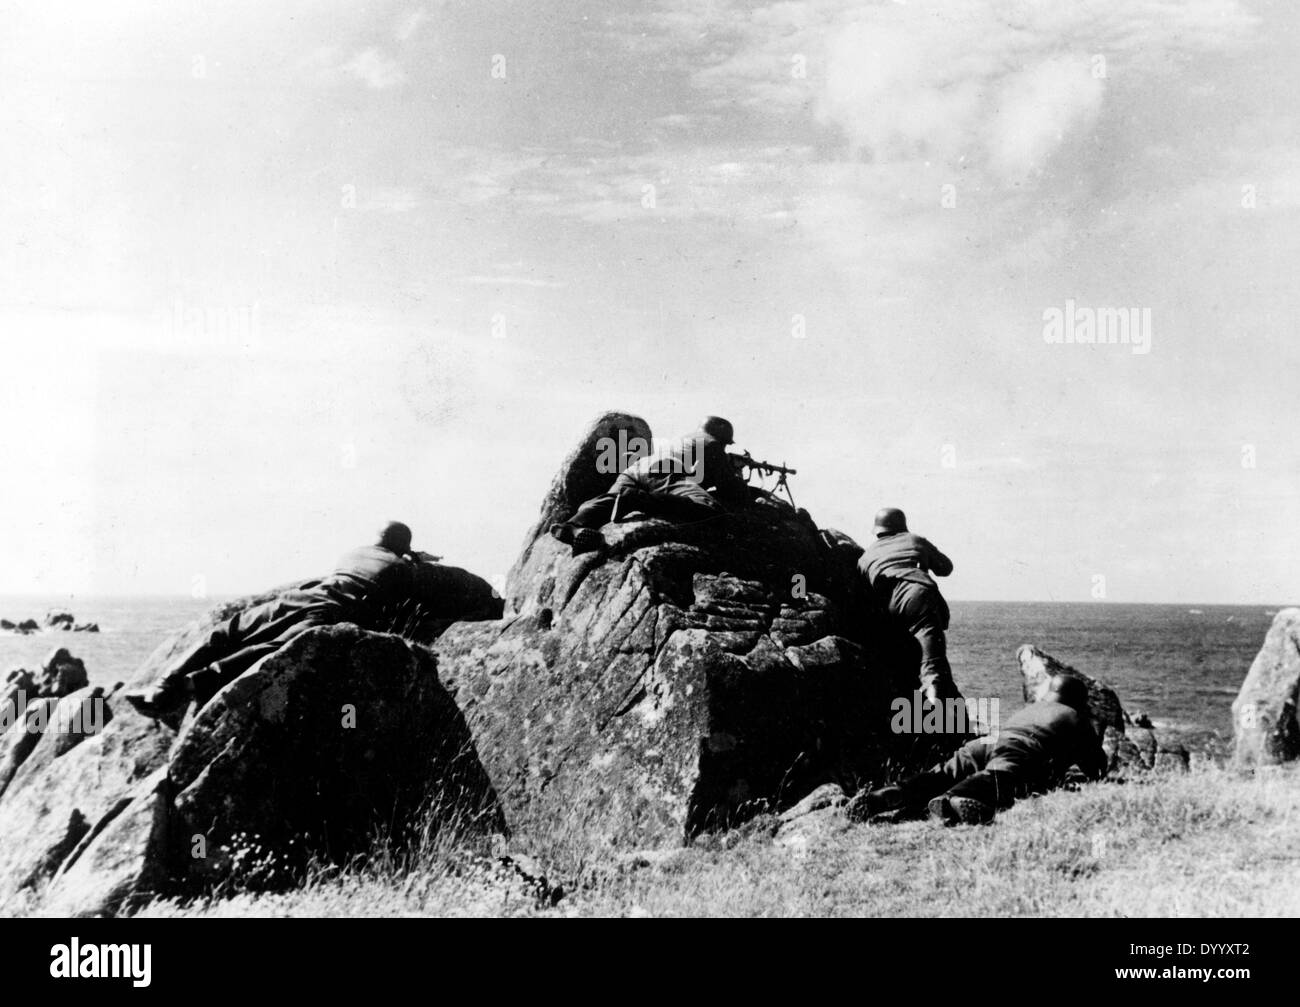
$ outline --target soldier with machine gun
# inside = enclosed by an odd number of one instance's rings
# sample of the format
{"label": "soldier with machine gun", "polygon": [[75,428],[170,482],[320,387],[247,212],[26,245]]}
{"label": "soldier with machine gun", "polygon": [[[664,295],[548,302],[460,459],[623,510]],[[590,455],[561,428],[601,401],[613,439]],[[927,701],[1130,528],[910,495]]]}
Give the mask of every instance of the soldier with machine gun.
{"label": "soldier with machine gun", "polygon": [[603,546],[604,540],[597,529],[611,521],[655,516],[684,523],[710,519],[751,502],[762,491],[751,487],[741,473],[747,469],[777,474],[788,495],[787,476],[794,471],[744,456],[727,454],[726,447],[734,442],[733,424],[719,417],[707,417],[698,430],[638,460],[619,475],[607,492],[583,503],[569,520],[554,524],[549,531],[556,539],[571,545],[575,554],[593,551]]}

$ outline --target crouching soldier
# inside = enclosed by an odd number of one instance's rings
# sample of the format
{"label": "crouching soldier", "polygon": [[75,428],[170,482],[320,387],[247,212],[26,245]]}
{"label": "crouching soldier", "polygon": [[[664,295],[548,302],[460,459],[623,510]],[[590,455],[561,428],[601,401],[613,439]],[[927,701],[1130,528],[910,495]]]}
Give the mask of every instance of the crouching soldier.
{"label": "crouching soldier", "polygon": [[713,518],[725,513],[728,507],[749,503],[755,496],[725,449],[735,440],[731,423],[719,417],[707,417],[698,430],[638,460],[620,474],[606,493],[584,502],[568,521],[555,523],[550,530],[553,537],[571,546],[575,554],[594,551],[605,545],[598,529],[610,521],[635,517],[661,517],[682,523]]}
{"label": "crouching soldier", "polygon": [[1108,759],[1091,724],[1087,685],[1074,675],[1056,675],[1043,698],[1015,713],[993,739],[983,738],[967,743],[944,764],[897,784],[855,796],[847,811],[856,821],[889,811],[918,811],[927,804],[930,816],[947,824],[983,824],[992,821],[996,811],[1010,807],[1016,799],[1058,787],[1077,771],[1086,779],[1097,780],[1107,771]]}
{"label": "crouching soldier", "polygon": [[949,609],[931,575],[943,577],[952,573],[952,561],[924,538],[908,532],[905,514],[897,508],[884,508],[876,514],[874,525],[875,540],[864,551],[858,562],[858,573],[876,602],[892,621],[918,641],[922,653],[919,674],[921,693],[928,702],[937,704],[946,699],[960,699],[961,695],[954,682],[946,653],[946,632],[949,622]]}

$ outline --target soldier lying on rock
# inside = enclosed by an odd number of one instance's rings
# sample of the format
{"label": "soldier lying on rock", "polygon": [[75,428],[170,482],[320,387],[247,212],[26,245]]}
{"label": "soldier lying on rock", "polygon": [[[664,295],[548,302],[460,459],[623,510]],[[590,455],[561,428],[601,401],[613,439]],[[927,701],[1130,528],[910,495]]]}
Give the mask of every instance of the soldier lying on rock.
{"label": "soldier lying on rock", "polygon": [[305,631],[314,627],[348,622],[375,629],[383,613],[415,597],[437,607],[439,599],[433,596],[439,578],[423,576],[433,571],[437,557],[411,550],[411,530],[405,523],[391,522],[383,528],[375,544],[355,549],[344,556],[330,575],[318,582],[284,593],[270,601],[249,608],[224,621],[175,661],[156,686],[124,692],[124,698],[144,714],[164,718],[180,712],[192,699],[201,705],[263,657],[274,652]]}
{"label": "soldier lying on rock", "polygon": [[551,526],[551,535],[572,547],[575,554],[595,551],[605,545],[598,529],[610,521],[659,516],[682,524],[718,517],[730,507],[742,506],[754,500],[755,491],[740,475],[726,447],[735,441],[731,422],[711,415],[692,433],[638,460],[619,475],[607,492],[584,502],[570,519]]}
{"label": "soldier lying on rock", "polygon": [[860,821],[885,812],[916,812],[928,806],[930,816],[947,824],[984,824],[992,821],[997,810],[1009,808],[1018,798],[1052,789],[1076,777],[1097,780],[1107,771],[1108,759],[1091,724],[1087,685],[1075,676],[1055,675],[1042,699],[1016,712],[993,738],[979,738],[963,746],[946,763],[896,784],[855,796],[847,810],[850,817]]}

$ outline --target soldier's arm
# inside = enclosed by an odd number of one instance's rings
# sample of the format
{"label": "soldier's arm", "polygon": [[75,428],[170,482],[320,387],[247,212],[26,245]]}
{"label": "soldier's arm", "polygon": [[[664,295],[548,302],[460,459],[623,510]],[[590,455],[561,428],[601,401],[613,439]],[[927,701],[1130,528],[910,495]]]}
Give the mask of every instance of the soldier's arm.
{"label": "soldier's arm", "polygon": [[742,478],[731,456],[725,450],[724,446],[717,442],[712,442],[706,447],[703,462],[707,478],[714,486],[714,495],[723,503],[749,503],[754,497],[753,488]]}
{"label": "soldier's arm", "polygon": [[923,539],[927,555],[926,559],[930,572],[941,577],[950,575],[953,571],[953,565],[951,560],[928,540]]}

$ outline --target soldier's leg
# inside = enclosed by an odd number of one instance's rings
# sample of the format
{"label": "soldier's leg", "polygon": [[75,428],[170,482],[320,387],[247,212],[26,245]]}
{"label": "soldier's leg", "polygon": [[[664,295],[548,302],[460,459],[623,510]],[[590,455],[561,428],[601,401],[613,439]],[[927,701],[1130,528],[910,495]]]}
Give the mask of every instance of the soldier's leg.
{"label": "soldier's leg", "polygon": [[[282,648],[297,636],[316,626],[329,624],[329,620],[314,612],[309,612],[292,621],[281,620],[261,634],[258,641],[192,672],[190,676],[194,696],[201,706],[227,684],[237,678],[258,661]],[[267,635],[273,627],[277,631],[271,636]]]}
{"label": "soldier's leg", "polygon": [[642,488],[636,477],[627,472],[619,475],[607,492],[584,502],[569,520],[551,525],[550,532],[556,539],[572,546],[575,554],[592,551],[604,545],[604,541],[597,530],[614,518],[616,508],[624,511],[636,508],[642,496]]}
{"label": "soldier's leg", "polygon": [[577,527],[597,529],[609,521],[618,497],[613,493],[606,493],[586,501],[581,505],[567,523]]}
{"label": "soldier's leg", "polygon": [[926,772],[906,778],[898,784],[884,787],[854,798],[846,812],[853,820],[863,820],[873,815],[900,809],[920,810],[938,795],[945,793],[956,783],[982,771],[989,760],[989,746],[984,739],[976,739],[960,747],[949,759]]}
{"label": "soldier's leg", "polygon": [[273,643],[308,617],[320,603],[320,597],[308,591],[292,591],[277,599],[246,609],[217,626],[198,644],[180,656],[154,686],[124,692],[123,697],[140,711],[150,715],[165,715],[184,705],[201,691],[207,691],[220,676],[212,671],[213,663],[227,660],[248,648]]}
{"label": "soldier's leg", "polygon": [[956,687],[946,653],[946,630],[949,619],[948,606],[937,588],[925,584],[901,583],[892,594],[890,610],[908,629],[920,645],[921,657],[919,676],[922,692],[933,701],[961,698],[960,690]]}
{"label": "soldier's leg", "polygon": [[1041,754],[1013,739],[1009,742],[999,742],[990,747],[989,757],[982,770],[961,780],[940,797],[931,802],[931,814],[949,824],[960,821],[970,824],[985,824],[992,821],[996,811],[1010,808],[1016,800],[1033,792]]}
{"label": "soldier's leg", "polygon": [[687,480],[679,482],[672,483],[659,492],[660,502],[665,517],[678,522],[691,522],[710,519],[725,513],[725,508],[704,488],[693,482]]}

